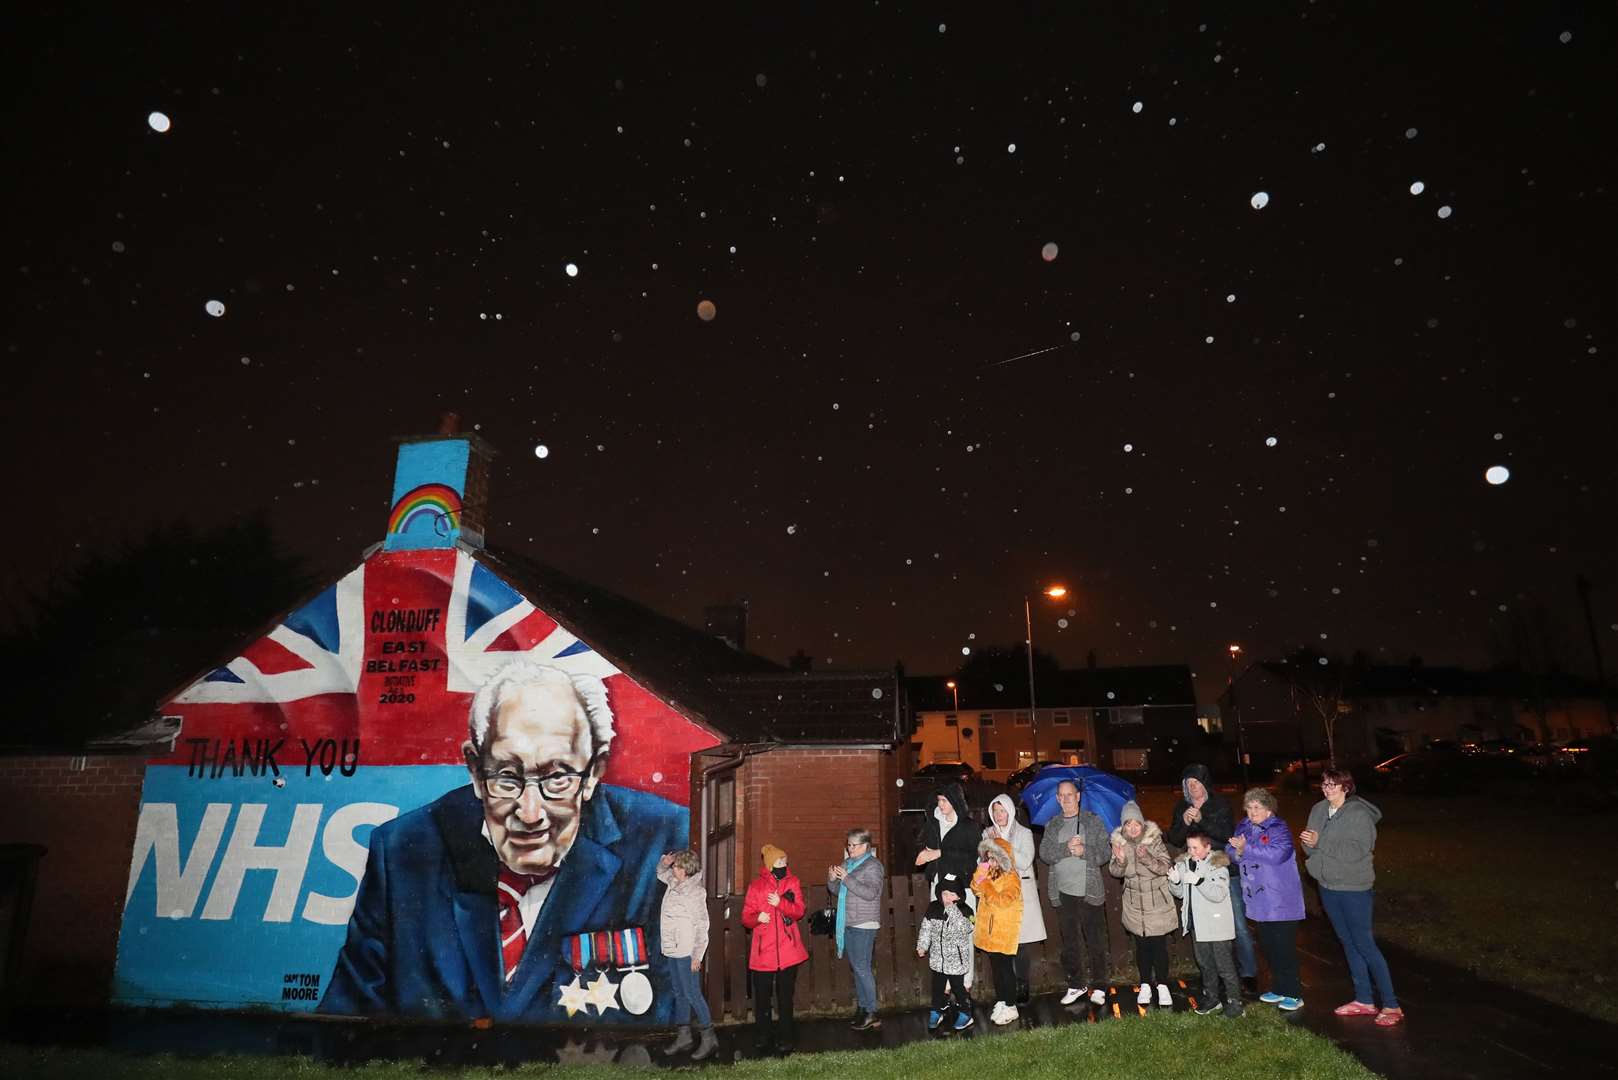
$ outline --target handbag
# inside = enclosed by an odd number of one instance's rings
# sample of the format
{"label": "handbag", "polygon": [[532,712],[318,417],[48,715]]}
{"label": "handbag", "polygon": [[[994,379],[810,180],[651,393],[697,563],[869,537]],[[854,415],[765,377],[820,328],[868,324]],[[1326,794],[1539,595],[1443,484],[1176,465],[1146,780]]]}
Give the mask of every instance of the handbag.
{"label": "handbag", "polygon": [[817,936],[834,936],[836,927],[836,912],[834,907],[828,906],[813,912],[808,916],[807,923],[810,933]]}

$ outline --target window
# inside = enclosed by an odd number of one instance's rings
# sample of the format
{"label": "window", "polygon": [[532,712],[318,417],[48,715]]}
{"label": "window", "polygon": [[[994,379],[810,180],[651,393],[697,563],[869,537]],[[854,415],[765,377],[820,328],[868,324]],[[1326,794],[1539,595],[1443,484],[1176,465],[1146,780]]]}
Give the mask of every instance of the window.
{"label": "window", "polygon": [[957,726],[958,724],[958,717],[954,714],[950,714],[945,717],[944,723],[946,727]]}
{"label": "window", "polygon": [[735,870],[736,859],[735,808],[736,789],[734,769],[709,778],[704,796],[708,799],[708,833],[704,840],[704,873],[712,896],[727,896],[736,893]]}
{"label": "window", "polygon": [[1115,725],[1138,725],[1144,723],[1144,710],[1138,706],[1129,708],[1115,708],[1111,710],[1111,722]]}
{"label": "window", "polygon": [[1114,771],[1123,772],[1144,772],[1147,768],[1148,751],[1144,749],[1135,749],[1115,748],[1113,752],[1113,765]]}
{"label": "window", "polygon": [[994,727],[994,715],[991,713],[979,713],[979,728]]}
{"label": "window", "polygon": [[996,770],[998,768],[997,761],[997,753],[992,751],[985,751],[981,753],[981,766],[983,770],[988,771]]}
{"label": "window", "polygon": [[1016,712],[1014,722],[1016,727],[1030,726],[1029,714],[1026,712]]}
{"label": "window", "polygon": [[1033,752],[1030,750],[1020,750],[1017,752],[1018,762],[1018,767],[1022,768],[1033,764],[1034,760]]}
{"label": "window", "polygon": [[1059,710],[1054,712],[1053,717],[1053,726],[1068,726],[1070,723],[1069,713],[1065,710]]}

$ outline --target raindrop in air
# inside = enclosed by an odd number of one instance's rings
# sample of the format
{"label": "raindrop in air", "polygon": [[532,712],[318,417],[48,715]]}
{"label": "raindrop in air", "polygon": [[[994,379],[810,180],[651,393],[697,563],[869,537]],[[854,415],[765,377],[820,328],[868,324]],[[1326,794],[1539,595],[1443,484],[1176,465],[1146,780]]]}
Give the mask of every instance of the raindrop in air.
{"label": "raindrop in air", "polygon": [[1424,182],[1417,180],[1410,185],[1409,189],[1410,195],[1421,195],[1425,189]]}
{"label": "raindrop in air", "polygon": [[170,118],[161,111],[152,111],[147,118],[148,125],[154,132],[165,133],[169,131],[171,126]]}
{"label": "raindrop in air", "polygon": [[1265,439],[1265,445],[1272,448],[1278,445],[1278,439],[1274,436],[1270,436]]}
{"label": "raindrop in air", "polygon": [[1452,208],[1448,205],[1444,205],[1439,208],[1436,215],[1441,219],[1448,219],[1453,213]]}
{"label": "raindrop in air", "polygon": [[1559,34],[1559,41],[1563,44],[1567,44],[1571,42],[1573,36],[1570,31],[1564,31]]}
{"label": "raindrop in air", "polygon": [[1008,154],[1014,154],[1017,148],[1015,143],[1009,143],[1007,149]]}
{"label": "raindrop in air", "polygon": [[548,457],[550,452],[548,446],[544,444],[537,444],[534,448],[534,456],[539,459],[544,459]]}
{"label": "raindrop in air", "polygon": [[1510,471],[1506,466],[1497,465],[1486,469],[1485,478],[1490,485],[1497,486],[1502,485],[1510,479]]}
{"label": "raindrop in air", "polygon": [[1227,294],[1226,299],[1226,303],[1234,303],[1236,300],[1236,294]]}
{"label": "raindrop in air", "polygon": [[1133,451],[1133,443],[1124,443],[1123,448],[1124,452],[1128,453]]}
{"label": "raindrop in air", "polygon": [[794,524],[787,526],[786,531],[788,535],[795,535],[797,526]]}
{"label": "raindrop in air", "polygon": [[1042,259],[1046,262],[1051,262],[1055,260],[1059,252],[1058,245],[1053,242],[1048,242],[1043,245],[1041,252]]}
{"label": "raindrop in air", "polygon": [[1269,201],[1269,195],[1263,191],[1257,191],[1250,197],[1250,204],[1254,210],[1260,210],[1266,207]]}
{"label": "raindrop in air", "polygon": [[565,269],[565,273],[569,278],[578,276],[579,271],[577,265],[571,262],[566,264]]}
{"label": "raindrop in air", "polygon": [[705,322],[711,322],[716,316],[716,307],[712,301],[705,299],[699,302],[696,309],[699,319]]}
{"label": "raindrop in air", "polygon": [[204,305],[206,313],[215,318],[223,316],[226,310],[225,306],[222,302],[215,300],[209,300]]}
{"label": "raindrop in air", "polygon": [[1135,101],[1132,106],[1132,111],[1134,114],[1138,114],[1142,113],[1144,106],[1142,101]]}
{"label": "raindrop in air", "polygon": [[1404,135],[1407,140],[1412,140],[1417,137],[1418,131],[1415,127],[1410,127],[1405,130]]}

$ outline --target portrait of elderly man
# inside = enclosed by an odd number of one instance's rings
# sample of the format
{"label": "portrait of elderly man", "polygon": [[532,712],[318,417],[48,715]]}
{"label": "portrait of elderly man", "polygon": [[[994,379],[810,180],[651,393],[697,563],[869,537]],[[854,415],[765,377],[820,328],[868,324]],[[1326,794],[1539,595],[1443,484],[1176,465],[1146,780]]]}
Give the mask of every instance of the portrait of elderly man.
{"label": "portrait of elderly man", "polygon": [[659,796],[602,783],[609,754],[629,751],[614,747],[613,716],[600,679],[521,659],[500,670],[475,694],[470,710],[469,736],[462,748],[471,783],[374,829],[345,940],[319,1010],[326,1013],[536,1022],[577,1020],[665,1023],[673,997],[656,938],[657,864],[663,852],[688,847],[688,810]]}

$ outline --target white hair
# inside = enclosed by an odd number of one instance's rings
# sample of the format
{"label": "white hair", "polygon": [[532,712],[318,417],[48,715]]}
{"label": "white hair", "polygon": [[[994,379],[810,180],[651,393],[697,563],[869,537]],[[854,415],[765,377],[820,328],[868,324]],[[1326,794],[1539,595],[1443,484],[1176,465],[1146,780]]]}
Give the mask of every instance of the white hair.
{"label": "white hair", "polygon": [[474,694],[469,713],[469,735],[474,746],[480,751],[484,748],[493,716],[514,689],[565,682],[570,686],[587,718],[590,730],[592,755],[605,755],[614,737],[613,716],[604,684],[597,676],[570,672],[556,666],[520,658],[500,669]]}

